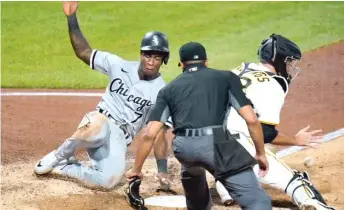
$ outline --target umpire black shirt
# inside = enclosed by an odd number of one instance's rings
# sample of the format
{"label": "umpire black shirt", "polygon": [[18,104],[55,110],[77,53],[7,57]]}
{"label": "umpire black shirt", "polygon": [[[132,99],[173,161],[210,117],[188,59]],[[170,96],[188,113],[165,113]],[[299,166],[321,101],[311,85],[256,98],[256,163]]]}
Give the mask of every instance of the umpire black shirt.
{"label": "umpire black shirt", "polygon": [[215,125],[223,125],[225,119],[228,106],[232,106],[237,110],[246,105],[251,104],[243,92],[241,83],[239,77],[230,71],[224,71],[208,68],[203,64],[193,64],[185,67],[182,74],[176,78],[159,91],[156,102],[147,121],[159,121],[165,123],[170,115],[172,118],[174,129],[174,133],[186,129],[200,128]]}

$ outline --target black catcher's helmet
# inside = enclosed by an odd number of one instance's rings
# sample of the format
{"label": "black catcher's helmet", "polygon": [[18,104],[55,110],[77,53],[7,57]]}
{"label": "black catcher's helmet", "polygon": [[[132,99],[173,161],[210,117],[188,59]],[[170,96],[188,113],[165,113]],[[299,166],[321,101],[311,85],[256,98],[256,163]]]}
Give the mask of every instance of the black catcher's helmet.
{"label": "black catcher's helmet", "polygon": [[296,62],[301,59],[301,52],[299,48],[295,43],[288,39],[280,35],[272,34],[269,38],[263,40],[258,50],[258,57],[261,62],[265,62],[270,64],[276,68],[277,74],[284,77],[287,81],[289,83],[296,77],[300,70],[299,68],[295,66]]}
{"label": "black catcher's helmet", "polygon": [[169,46],[168,41],[166,35],[160,32],[156,31],[150,31],[145,34],[142,39],[140,48],[141,52],[144,51],[150,51],[161,52],[164,56],[163,62],[166,64],[168,63],[169,55]]}

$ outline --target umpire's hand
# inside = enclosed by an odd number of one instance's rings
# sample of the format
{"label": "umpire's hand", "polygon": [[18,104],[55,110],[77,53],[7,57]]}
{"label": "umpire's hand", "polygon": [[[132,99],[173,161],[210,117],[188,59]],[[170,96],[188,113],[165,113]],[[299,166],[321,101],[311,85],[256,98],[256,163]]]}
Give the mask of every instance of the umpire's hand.
{"label": "umpire's hand", "polygon": [[258,162],[259,168],[260,169],[258,173],[259,177],[264,177],[268,172],[269,168],[269,164],[267,159],[265,155],[266,154],[261,154],[263,155],[256,155],[255,158]]}

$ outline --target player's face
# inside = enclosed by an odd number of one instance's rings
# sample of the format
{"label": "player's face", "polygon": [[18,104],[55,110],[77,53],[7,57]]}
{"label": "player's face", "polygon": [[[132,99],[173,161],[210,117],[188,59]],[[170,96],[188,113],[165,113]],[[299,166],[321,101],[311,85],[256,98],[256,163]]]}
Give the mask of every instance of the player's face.
{"label": "player's face", "polygon": [[142,52],[141,55],[141,63],[144,76],[145,75],[150,76],[154,75],[158,73],[163,61],[163,55],[157,53],[151,52]]}
{"label": "player's face", "polygon": [[285,60],[286,66],[286,70],[290,78],[290,82],[291,81],[296,78],[300,71],[300,68],[298,66],[299,60],[290,58],[291,57],[287,57]]}

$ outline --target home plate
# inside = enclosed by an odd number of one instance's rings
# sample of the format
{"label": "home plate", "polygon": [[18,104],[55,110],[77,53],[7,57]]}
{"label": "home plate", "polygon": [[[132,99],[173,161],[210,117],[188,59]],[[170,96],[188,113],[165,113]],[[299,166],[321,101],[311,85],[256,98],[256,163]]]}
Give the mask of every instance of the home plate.
{"label": "home plate", "polygon": [[168,207],[186,208],[186,201],[185,196],[181,195],[171,195],[169,196],[156,196],[150,197],[145,199],[145,205],[156,206]]}

